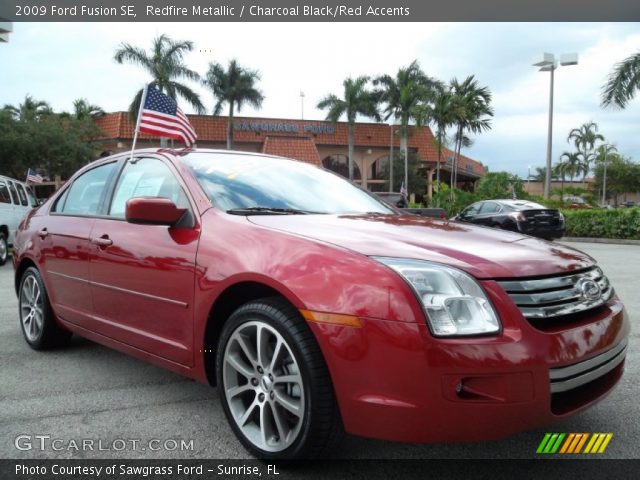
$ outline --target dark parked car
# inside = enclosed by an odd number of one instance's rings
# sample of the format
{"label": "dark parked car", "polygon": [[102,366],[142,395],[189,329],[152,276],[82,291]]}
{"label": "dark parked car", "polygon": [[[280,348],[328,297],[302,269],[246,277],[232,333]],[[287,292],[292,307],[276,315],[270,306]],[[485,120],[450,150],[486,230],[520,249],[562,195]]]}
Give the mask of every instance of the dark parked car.
{"label": "dark parked car", "polygon": [[540,204],[524,200],[487,200],[474,203],[465,209],[453,219],[462,222],[466,222],[518,232],[546,239],[561,238],[565,233],[565,223],[563,214],[555,209],[549,209]]}
{"label": "dark parked car", "polygon": [[[13,259],[20,325],[26,342],[35,350],[64,346],[73,333],[218,388],[222,408],[239,440],[256,456],[271,459],[311,457],[333,447],[343,430],[354,435],[404,442],[478,441],[498,438],[561,420],[594,404],[611,391],[622,376],[631,322],[606,276],[591,257],[576,250],[523,235],[406,214],[390,207],[333,173],[302,162],[244,152],[151,149],[105,157],[83,168],[46,202],[26,215],[17,232]],[[205,417],[214,404],[208,402],[184,408]],[[50,356],[52,370],[65,368],[59,355]],[[104,371],[87,367],[87,375],[103,375],[110,367],[105,362]],[[26,381],[36,382],[43,373],[36,371]]]}
{"label": "dark parked car", "polygon": [[402,193],[390,192],[374,192],[374,195],[385,202],[390,204],[395,207],[400,208],[408,208],[408,203],[406,197]]}

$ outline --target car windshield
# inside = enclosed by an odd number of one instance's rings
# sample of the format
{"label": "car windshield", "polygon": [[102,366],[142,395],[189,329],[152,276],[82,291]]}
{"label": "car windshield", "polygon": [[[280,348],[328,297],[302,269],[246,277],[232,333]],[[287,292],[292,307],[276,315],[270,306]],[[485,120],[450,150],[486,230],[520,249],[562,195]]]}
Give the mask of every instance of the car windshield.
{"label": "car windshield", "polygon": [[298,161],[262,156],[201,152],[192,152],[180,158],[191,169],[195,177],[208,195],[214,206],[230,213],[255,214],[321,213],[326,214],[349,213],[395,213],[391,209],[367,193],[337,175],[318,167]]}

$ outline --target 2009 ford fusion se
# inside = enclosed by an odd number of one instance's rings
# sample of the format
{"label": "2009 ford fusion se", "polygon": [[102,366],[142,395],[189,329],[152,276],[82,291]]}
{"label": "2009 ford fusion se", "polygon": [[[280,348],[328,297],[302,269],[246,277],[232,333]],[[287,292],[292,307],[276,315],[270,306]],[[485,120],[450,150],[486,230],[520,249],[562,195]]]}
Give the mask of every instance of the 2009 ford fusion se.
{"label": "2009 ford fusion se", "polygon": [[37,351],[64,345],[73,333],[217,387],[224,410],[237,437],[253,454],[266,458],[300,458],[320,455],[341,432],[403,442],[482,441],[551,423],[589,407],[611,391],[623,373],[629,325],[624,307],[595,260],[576,250],[520,234],[401,213],[329,171],[297,161],[243,152],[148,149],[101,159],[81,169],[60,191],[24,219],[17,235],[13,260],[20,321],[26,342]]}

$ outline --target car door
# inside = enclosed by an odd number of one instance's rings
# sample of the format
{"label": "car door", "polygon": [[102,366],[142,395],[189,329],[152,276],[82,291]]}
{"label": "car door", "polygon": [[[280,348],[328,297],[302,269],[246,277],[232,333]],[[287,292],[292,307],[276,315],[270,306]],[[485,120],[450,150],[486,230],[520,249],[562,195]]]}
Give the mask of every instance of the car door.
{"label": "car door", "polygon": [[15,227],[13,224],[14,218],[14,208],[12,199],[6,179],[0,178],[0,231],[5,233],[8,244],[13,244],[13,239]]}
{"label": "car door", "polygon": [[[7,180],[8,187],[11,197],[12,201],[11,205],[12,205],[10,216],[9,225],[9,234],[10,238],[13,239],[15,235],[18,225],[21,219],[20,212],[20,201],[15,183],[11,180]],[[13,240],[11,240],[12,244]]]}
{"label": "car door", "polygon": [[200,228],[194,224],[188,227],[170,227],[159,225],[145,225],[129,223],[125,220],[125,204],[131,198],[145,196],[170,198],[178,207],[190,209],[192,220],[194,211],[179,176],[172,166],[160,158],[148,157],[127,161],[113,189],[111,202],[105,210],[105,216],[96,220],[91,233],[92,247],[90,267],[91,285],[96,317],[93,329],[104,335],[140,349],[184,365],[193,365],[193,302],[195,275],[195,262]]}
{"label": "car door", "polygon": [[89,283],[89,267],[90,235],[95,217],[99,213],[105,196],[106,188],[116,171],[116,161],[91,168],[75,179],[56,200],[47,215],[32,216],[32,225],[37,234],[35,241],[40,243],[39,249],[42,253],[41,263],[51,302],[56,313],[65,320],[86,328],[90,327],[93,308]]}
{"label": "car door", "polygon": [[494,216],[500,209],[499,203],[492,201],[486,201],[482,203],[482,204],[475,218],[475,223],[482,225],[489,226],[494,226],[495,222],[494,220]]}
{"label": "car door", "polygon": [[483,202],[477,202],[464,209],[459,216],[459,219],[464,222],[475,223],[476,216]]}

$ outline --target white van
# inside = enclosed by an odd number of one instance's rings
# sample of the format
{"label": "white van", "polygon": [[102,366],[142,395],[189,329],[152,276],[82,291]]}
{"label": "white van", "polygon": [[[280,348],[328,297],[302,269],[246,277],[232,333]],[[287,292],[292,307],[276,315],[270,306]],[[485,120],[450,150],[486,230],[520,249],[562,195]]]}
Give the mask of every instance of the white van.
{"label": "white van", "polygon": [[32,190],[27,184],[5,176],[0,176],[0,265],[4,265],[7,260],[10,246],[12,246],[17,227],[28,211],[37,206],[38,202]]}

